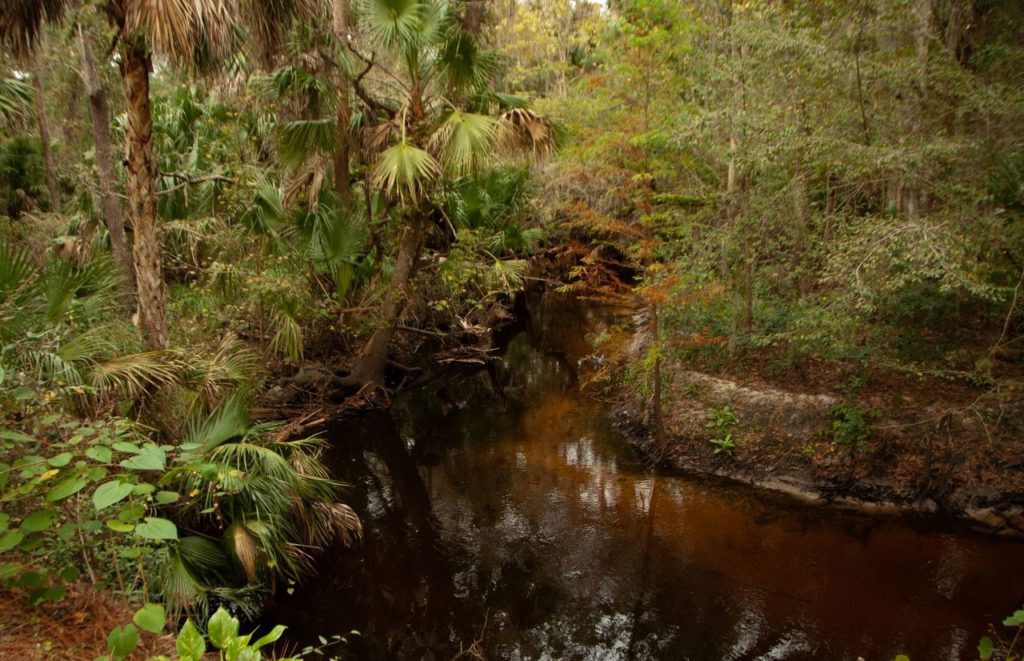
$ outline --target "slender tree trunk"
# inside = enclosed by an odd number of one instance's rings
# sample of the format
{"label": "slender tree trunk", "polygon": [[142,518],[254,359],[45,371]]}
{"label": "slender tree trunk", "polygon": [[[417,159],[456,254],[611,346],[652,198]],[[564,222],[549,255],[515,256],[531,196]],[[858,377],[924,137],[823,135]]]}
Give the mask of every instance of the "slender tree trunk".
{"label": "slender tree trunk", "polygon": [[128,118],[126,136],[127,167],[126,188],[129,205],[129,216],[134,232],[133,251],[138,299],[138,322],[144,346],[148,349],[167,348],[169,341],[166,320],[166,286],[163,280],[161,246],[157,228],[156,184],[158,169],[153,153],[149,77],[151,62],[143,43],[135,41],[126,45],[122,52],[122,75],[125,86]]}
{"label": "slender tree trunk", "polygon": [[410,293],[410,284],[426,231],[425,221],[421,218],[419,212],[413,212],[413,216],[405,228],[401,239],[397,260],[390,284],[391,299],[386,304],[380,325],[365,346],[359,361],[348,381],[356,385],[384,385],[384,370],[390,344],[400,317],[406,306]]}
{"label": "slender tree trunk", "polygon": [[662,361],[662,347],[658,303],[652,302],[650,306],[652,338],[656,355],[653,367],[653,383],[652,387],[653,407],[653,418],[656,444],[658,448],[659,455],[663,456],[667,449],[667,442],[663,418],[662,383],[661,365]]}
{"label": "slender tree trunk", "polygon": [[[346,72],[342,71],[339,76],[338,91],[338,102],[336,110],[336,128],[338,136],[338,145],[334,153],[334,189],[341,203],[347,207],[351,205],[352,199],[350,176],[350,152],[349,129],[350,114],[349,97],[349,83]],[[347,10],[348,12],[348,0],[333,0],[333,28],[340,52],[346,50],[349,37]]]}
{"label": "slender tree trunk", "polygon": [[35,106],[41,143],[42,153],[50,203],[51,211],[59,211],[61,206],[60,192],[58,186],[49,130],[45,109],[45,102],[46,98],[43,82],[43,64],[41,56],[43,47],[41,42],[31,56],[33,68],[32,77],[35,89]]}
{"label": "slender tree trunk", "polygon": [[77,43],[81,64],[81,75],[89,101],[95,150],[95,159],[98,176],[100,202],[109,236],[113,254],[129,289],[134,290],[134,270],[131,253],[127,243],[120,203],[115,193],[116,176],[113,165],[112,150],[109,130],[110,114],[106,90],[96,73],[93,53],[85,33],[78,27]]}

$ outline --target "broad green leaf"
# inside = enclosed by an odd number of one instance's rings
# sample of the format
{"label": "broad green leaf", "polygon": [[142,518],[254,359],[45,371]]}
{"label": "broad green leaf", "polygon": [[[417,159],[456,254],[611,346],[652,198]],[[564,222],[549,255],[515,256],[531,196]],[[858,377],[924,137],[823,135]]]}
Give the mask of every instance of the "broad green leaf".
{"label": "broad green leaf", "polygon": [[981,661],[988,661],[992,656],[994,652],[994,645],[992,639],[987,636],[982,636],[977,647]]}
{"label": "broad green leaf", "polygon": [[259,651],[250,647],[244,647],[239,650],[233,658],[233,661],[261,661],[263,657]]}
{"label": "broad green leaf", "polygon": [[206,645],[203,637],[196,628],[189,618],[182,628],[178,635],[176,643],[176,649],[181,661],[199,661],[204,655],[206,651]]}
{"label": "broad green leaf", "polygon": [[23,564],[15,562],[7,562],[0,566],[0,580],[5,582],[11,579],[23,568]]}
{"label": "broad green leaf", "polygon": [[227,644],[223,649],[225,659],[233,661],[243,658],[243,654],[247,647],[252,634],[235,636],[229,639]]}
{"label": "broad green leaf", "polygon": [[116,532],[126,533],[136,529],[133,524],[123,522],[116,519],[110,519],[106,521],[107,527]]}
{"label": "broad green leaf", "polygon": [[211,642],[219,649],[225,649],[237,635],[239,626],[238,620],[234,618],[221,606],[210,619],[208,623],[208,632]]}
{"label": "broad green leaf", "polygon": [[126,523],[134,523],[140,520],[146,512],[146,510],[140,503],[127,503],[117,515],[118,519]]}
{"label": "broad green leaf", "polygon": [[60,585],[34,590],[29,596],[28,600],[31,605],[35,606],[45,602],[59,601],[65,597],[67,591],[65,587]]}
{"label": "broad green leaf", "polygon": [[278,640],[283,634],[286,629],[285,625],[276,625],[272,630],[252,643],[252,647],[257,650],[265,646]]}
{"label": "broad green leaf", "polygon": [[138,635],[136,627],[131,624],[113,629],[107,638],[108,648],[115,659],[120,660],[124,659],[131,655],[137,645]]}
{"label": "broad green leaf", "polygon": [[62,580],[69,582],[77,580],[81,576],[81,572],[76,566],[68,566],[60,571],[59,575]]}
{"label": "broad green leaf", "polygon": [[19,442],[34,443],[36,439],[21,432],[13,430],[4,430],[0,430],[0,439],[10,440]]}
{"label": "broad green leaf", "polygon": [[62,500],[78,492],[89,483],[86,479],[78,477],[70,477],[64,479],[47,492],[46,497],[46,501],[53,502]]}
{"label": "broad green leaf", "polygon": [[89,447],[85,452],[85,456],[97,462],[107,464],[112,461],[112,452],[110,448],[102,446]]}
{"label": "broad green leaf", "polygon": [[52,524],[56,514],[51,510],[40,510],[28,515],[23,521],[20,527],[24,532],[36,532],[48,529]]}
{"label": "broad green leaf", "polygon": [[125,468],[133,470],[164,470],[166,466],[166,453],[158,447],[152,446],[147,446],[133,457],[121,461],[120,465]]}
{"label": "broad green leaf", "polygon": [[1010,616],[1003,620],[1003,624],[1006,626],[1020,626],[1024,625],[1024,610],[1017,610]]}
{"label": "broad green leaf", "polygon": [[166,519],[157,517],[146,517],[145,522],[136,526],[136,533],[141,537],[152,540],[168,540],[177,539],[177,529],[174,523]]}
{"label": "broad green leaf", "polygon": [[93,495],[93,504],[97,511],[102,510],[126,498],[132,492],[134,485],[117,480],[113,480],[104,484],[97,488]]}
{"label": "broad green leaf", "polygon": [[21,543],[24,538],[24,534],[19,530],[12,530],[7,532],[2,536],[0,536],[0,552],[4,552],[7,551]]}
{"label": "broad green leaf", "polygon": [[74,456],[72,452],[65,452],[48,459],[49,465],[55,467],[63,467],[69,464]]}
{"label": "broad green leaf", "polygon": [[133,622],[142,630],[158,634],[162,632],[164,626],[166,613],[163,606],[156,604],[148,603],[133,614]]}
{"label": "broad green leaf", "polygon": [[158,504],[168,504],[176,502],[179,498],[179,493],[172,491],[160,491],[156,493],[155,499]]}
{"label": "broad green leaf", "polygon": [[136,454],[142,450],[137,445],[130,443],[120,441],[112,444],[112,448],[120,452]]}

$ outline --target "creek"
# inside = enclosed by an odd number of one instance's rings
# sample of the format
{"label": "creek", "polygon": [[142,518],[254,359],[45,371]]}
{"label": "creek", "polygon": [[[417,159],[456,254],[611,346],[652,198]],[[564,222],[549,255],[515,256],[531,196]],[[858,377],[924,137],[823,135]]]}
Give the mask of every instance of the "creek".
{"label": "creek", "polygon": [[915,661],[972,658],[979,637],[1024,601],[1024,543],[983,537],[949,522],[838,510],[711,478],[672,475],[649,468],[613,428],[607,406],[581,394],[578,386],[591,350],[587,338],[617,320],[615,312],[548,294],[530,305],[531,315],[507,341],[502,369],[489,371],[452,367],[398,397],[392,410],[339,421],[325,432],[332,448],[327,458],[335,476],[351,485],[346,497],[364,520],[366,537],[359,549],[326,553],[319,561],[319,574],[273,606],[266,619],[288,625],[291,641],[300,644],[348,631],[352,658],[450,659],[476,644],[488,659],[888,659],[902,652]]}

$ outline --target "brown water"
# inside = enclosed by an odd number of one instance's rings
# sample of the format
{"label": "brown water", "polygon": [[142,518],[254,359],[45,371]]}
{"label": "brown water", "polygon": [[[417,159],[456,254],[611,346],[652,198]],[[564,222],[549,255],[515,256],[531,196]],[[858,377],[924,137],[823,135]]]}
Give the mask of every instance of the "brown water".
{"label": "brown water", "polygon": [[660,474],[642,465],[611,427],[607,410],[577,393],[578,371],[589,350],[585,337],[608,324],[609,313],[559,300],[534,307],[534,320],[508,345],[506,371],[449,373],[402,397],[393,412],[342,423],[331,431],[333,470],[353,485],[351,496],[367,527],[365,545],[355,552],[327,554],[320,575],[269,614],[290,627],[295,640],[360,630],[346,653],[355,658],[449,659],[477,641],[490,659],[887,659],[905,652],[915,661],[971,658],[979,636],[1024,600],[1024,544],[989,539],[935,524],[832,510],[717,481]]}

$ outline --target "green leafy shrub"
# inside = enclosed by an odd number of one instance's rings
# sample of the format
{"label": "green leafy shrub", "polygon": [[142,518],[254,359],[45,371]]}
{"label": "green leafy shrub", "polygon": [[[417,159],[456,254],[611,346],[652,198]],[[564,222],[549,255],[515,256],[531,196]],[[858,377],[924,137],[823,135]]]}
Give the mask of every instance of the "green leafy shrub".
{"label": "green leafy shrub", "polygon": [[877,411],[864,411],[855,405],[844,402],[833,406],[829,411],[832,418],[830,430],[834,441],[841,444],[847,445],[861,449],[866,445],[872,434],[872,423],[880,416]]}
{"label": "green leafy shrub", "polygon": [[733,436],[732,429],[740,422],[730,407],[727,405],[710,411],[706,428],[713,431],[715,436],[708,441],[715,447],[714,454],[723,454],[733,455],[737,442]]}

